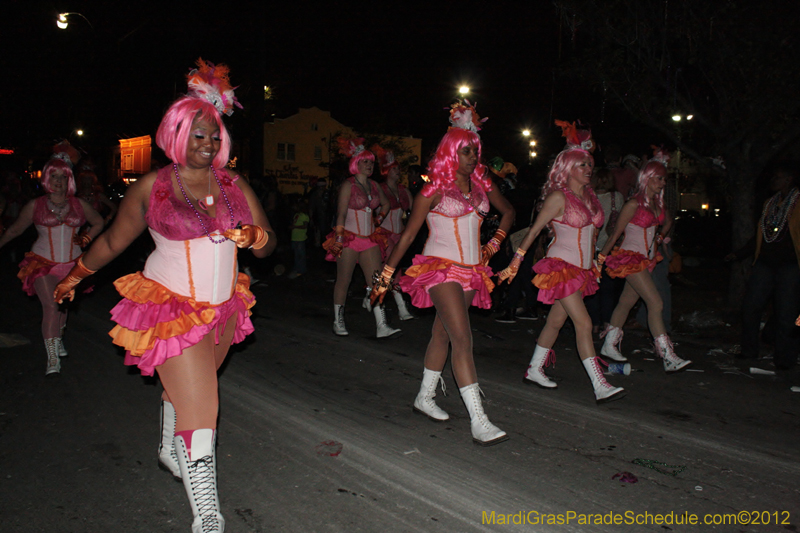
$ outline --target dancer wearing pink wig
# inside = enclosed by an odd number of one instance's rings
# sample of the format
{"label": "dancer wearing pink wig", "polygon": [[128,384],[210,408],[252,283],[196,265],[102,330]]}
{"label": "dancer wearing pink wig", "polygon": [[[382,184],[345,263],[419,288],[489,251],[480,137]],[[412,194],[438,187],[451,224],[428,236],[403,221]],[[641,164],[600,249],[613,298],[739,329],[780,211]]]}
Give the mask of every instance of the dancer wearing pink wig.
{"label": "dancer wearing pink wig", "polygon": [[[103,230],[103,219],[89,204],[75,196],[76,187],[72,166],[78,160],[78,152],[65,141],[54,148],[55,153],[43,170],[42,184],[47,194],[31,201],[23,207],[18,218],[0,239],[0,248],[23,233],[31,224],[35,225],[38,235],[31,251],[25,254],[25,259],[21,262],[18,276],[23,283],[23,289],[29,296],[38,295],[43,311],[42,330],[47,356],[46,375],[58,374],[61,370],[60,358],[68,355],[62,339],[66,326],[67,312],[59,308],[52,298],[52,294],[58,281],[69,272],[81,254],[81,248],[86,246]],[[86,233],[79,233],[80,228],[88,221],[90,226]]]}
{"label": "dancer wearing pink wig", "polygon": [[[625,203],[620,213],[614,234],[610,237],[600,253],[603,257],[610,253],[605,262],[609,277],[624,278],[626,282],[618,303],[613,312],[610,323],[601,335],[605,339],[601,354],[617,361],[627,361],[620,350],[624,325],[630,311],[639,299],[643,299],[647,307],[648,324],[658,356],[662,359],[664,370],[668,373],[678,372],[690,365],[691,361],[681,359],[675,353],[665,327],[662,314],[663,303],[650,274],[662,257],[657,251],[671,228],[672,220],[664,208],[663,191],[666,183],[668,154],[656,147],[655,155],[639,172],[637,193]],[[619,248],[611,250],[624,231],[625,237]]]}
{"label": "dancer wearing pink wig", "polygon": [[[494,188],[481,161],[481,142],[477,132],[480,121],[467,101],[469,107],[455,103],[451,113],[451,128],[441,141],[428,168],[431,181],[425,185],[415,200],[412,213],[398,243],[389,257],[372,294],[373,301],[382,298],[392,285],[391,281],[395,268],[413,241],[422,224],[427,221],[430,232],[422,254],[413,258],[413,266],[407,269],[399,282],[402,290],[410,295],[414,305],[421,308],[434,306],[436,310],[431,339],[426,350],[422,383],[413,408],[435,421],[448,421],[449,415],[434,402],[435,392],[448,356],[448,347],[452,354],[452,369],[462,398],[470,415],[473,441],[486,447],[508,440],[508,435],[490,422],[483,409],[473,355],[472,336],[468,312],[470,304],[486,309],[491,308],[492,271],[486,264],[499,247],[514,219],[514,210],[504,197]],[[480,226],[491,204],[502,214],[500,228],[490,242],[480,247]]]}
{"label": "dancer wearing pink wig", "polygon": [[514,279],[528,249],[546,226],[555,234],[548,247],[546,257],[534,265],[535,276],[533,282],[538,288],[538,300],[552,306],[525,375],[525,380],[545,388],[556,388],[557,384],[545,374],[544,367],[555,362],[555,353],[552,348],[567,318],[571,319],[575,328],[578,353],[591,380],[597,403],[623,398],[624,388],[611,386],[604,377],[601,359],[596,355],[592,339],[592,322],[582,298],[597,292],[599,273],[594,258],[596,231],[603,224],[604,214],[598,199],[589,185],[594,164],[592,153],[594,146],[589,130],[578,130],[573,123],[555,121],[562,128],[567,139],[567,148],[557,156],[542,191],[542,208],[507,268],[498,274],[500,281]]}
{"label": "dancer wearing pink wig", "polygon": [[232,343],[241,342],[253,329],[249,310],[256,302],[249,288],[249,277],[238,272],[237,249],[251,249],[255,257],[264,258],[276,248],[275,235],[253,190],[234,172],[226,169],[231,141],[220,114],[231,114],[237,102],[229,83],[227,67],[198,60],[198,68],[188,74],[189,93],[172,104],[160,124],[155,140],[173,163],[148,174],[128,189],[112,227],[101,236],[56,289],[55,299],[72,298],[74,285],[118,256],[143,231],[148,228],[157,246],[148,258],[143,271],[120,278],[115,284],[123,299],[112,311],[112,319],[118,323],[111,333],[114,343],[126,349],[125,364],[138,365],[143,375],[158,374],[162,384],[161,439],[158,455],[159,465],[183,482],[194,517],[192,533],[220,533],[225,529],[217,491],[215,443],[219,403],[217,373]]}
{"label": "dancer wearing pink wig", "polygon": [[345,325],[345,302],[356,264],[360,265],[367,283],[367,294],[362,305],[375,316],[377,338],[389,337],[401,331],[388,325],[383,305],[372,306],[368,298],[373,284],[372,273],[380,267],[381,257],[377,229],[390,209],[388,200],[375,181],[370,179],[374,169],[375,157],[372,152],[364,149],[363,139],[347,139],[339,137],[340,152],[350,158],[349,167],[352,176],[343,182],[339,192],[335,231],[328,235],[323,247],[327,251],[326,260],[337,262],[337,276],[334,288],[334,317],[333,330],[336,335],[345,336],[349,334]]}

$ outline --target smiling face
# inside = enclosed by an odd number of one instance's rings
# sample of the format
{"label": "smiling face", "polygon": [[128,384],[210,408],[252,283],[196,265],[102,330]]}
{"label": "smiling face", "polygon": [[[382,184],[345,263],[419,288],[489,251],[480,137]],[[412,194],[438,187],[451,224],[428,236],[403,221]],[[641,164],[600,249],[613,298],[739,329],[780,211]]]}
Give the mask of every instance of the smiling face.
{"label": "smiling face", "polygon": [[589,184],[592,178],[594,163],[593,159],[590,155],[585,154],[573,165],[568,174],[568,182],[571,181],[579,185],[585,186]]}
{"label": "smiling face", "polygon": [[69,178],[64,170],[58,169],[53,171],[50,177],[48,185],[50,193],[58,195],[66,195],[69,183]]}
{"label": "smiling face", "polygon": [[458,165],[456,173],[464,177],[469,177],[474,171],[478,162],[478,148],[472,144],[467,144],[457,150]]}
{"label": "smiling face", "polygon": [[374,168],[374,161],[366,158],[365,158],[358,161],[357,166],[358,170],[358,174],[367,177],[371,176],[373,172]]}
{"label": "smiling face", "polygon": [[394,182],[398,180],[400,176],[400,171],[399,167],[395,166],[390,168],[387,174],[387,181],[390,181]]}
{"label": "smiling face", "polygon": [[196,169],[209,167],[219,151],[221,142],[220,130],[216,123],[200,118],[193,120],[191,131],[188,138],[186,154],[186,167]]}

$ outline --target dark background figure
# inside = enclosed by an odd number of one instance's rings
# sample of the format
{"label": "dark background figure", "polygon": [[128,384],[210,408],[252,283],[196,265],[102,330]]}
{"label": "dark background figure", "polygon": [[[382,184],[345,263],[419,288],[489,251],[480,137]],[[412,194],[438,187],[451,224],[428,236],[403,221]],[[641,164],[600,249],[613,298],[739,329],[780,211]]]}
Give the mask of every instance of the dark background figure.
{"label": "dark background figure", "polygon": [[745,258],[752,254],[755,258],[742,307],[742,342],[740,358],[747,359],[758,358],[760,349],[760,327],[765,309],[771,302],[774,327],[774,350],[773,361],[777,370],[789,370],[797,365],[800,327],[795,326],[795,320],[800,312],[800,210],[797,206],[799,196],[797,162],[779,164],[775,167],[770,182],[771,189],[775,194],[765,203],[754,237],[742,248],[726,256],[726,261]]}
{"label": "dark background figure", "polygon": [[329,215],[328,206],[330,202],[330,192],[326,178],[319,178],[314,187],[308,195],[308,203],[309,227],[313,234],[314,248],[320,248],[322,241],[322,237],[328,233],[332,225]]}

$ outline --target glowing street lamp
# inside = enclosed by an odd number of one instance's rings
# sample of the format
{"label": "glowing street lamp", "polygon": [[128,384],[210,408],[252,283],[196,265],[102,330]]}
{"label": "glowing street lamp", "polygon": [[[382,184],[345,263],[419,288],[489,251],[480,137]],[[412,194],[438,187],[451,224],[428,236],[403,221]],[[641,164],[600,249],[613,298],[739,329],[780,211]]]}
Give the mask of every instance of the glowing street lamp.
{"label": "glowing street lamp", "polygon": [[527,138],[527,136],[528,138],[531,134],[530,130],[526,129],[522,131],[522,135]]}
{"label": "glowing street lamp", "polygon": [[465,96],[470,92],[470,88],[468,86],[464,85],[463,85],[458,88],[459,93],[463,96]]}
{"label": "glowing street lamp", "polygon": [[82,129],[77,129],[75,133],[80,137],[81,136],[83,136],[84,132]]}
{"label": "glowing street lamp", "polygon": [[64,13],[60,13],[57,17],[56,24],[59,29],[66,29],[69,23],[68,16],[74,15],[79,16],[85,20],[89,25],[93,29],[94,29],[91,23],[83,14],[75,12],[66,12]]}

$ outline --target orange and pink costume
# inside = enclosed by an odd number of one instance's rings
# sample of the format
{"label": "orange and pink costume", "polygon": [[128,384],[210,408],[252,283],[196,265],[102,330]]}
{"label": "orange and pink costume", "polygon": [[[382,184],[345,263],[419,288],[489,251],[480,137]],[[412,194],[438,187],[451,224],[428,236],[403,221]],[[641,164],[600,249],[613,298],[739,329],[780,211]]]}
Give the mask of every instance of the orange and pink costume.
{"label": "orange and pink costume", "polygon": [[552,304],[557,300],[580,291],[584,297],[595,293],[598,289],[599,271],[594,260],[595,241],[597,228],[601,227],[604,221],[604,212],[593,190],[586,188],[583,193],[588,195],[591,209],[568,189],[562,189],[566,199],[564,213],[561,217],[552,220],[550,224],[554,237],[547,249],[546,257],[535,264],[533,268],[536,275],[532,281],[538,289],[538,300],[546,304]]}
{"label": "orange and pink costume", "polygon": [[[376,237],[373,216],[380,210],[381,206],[377,183],[370,181],[370,191],[369,198],[363,188],[356,184],[354,177],[349,177],[342,186],[350,185],[351,191],[344,228],[344,247],[354,249],[357,253],[379,245]],[[329,252],[335,243],[335,231],[327,235],[323,247],[327,253],[325,257],[327,261],[335,262],[338,258]]]}
{"label": "orange and pink costume", "polygon": [[69,209],[62,219],[55,216],[48,206],[48,198],[44,196],[36,199],[34,205],[33,222],[38,233],[38,237],[33,246],[31,251],[27,253],[20,265],[18,276],[23,283],[23,290],[29,295],[35,295],[34,283],[37,278],[50,274],[62,278],[68,274],[81,254],[81,249],[73,240],[79,230],[86,222],[85,214],[79,200],[73,196],[67,198]]}
{"label": "orange and pink costume", "polygon": [[413,305],[420,308],[434,306],[429,294],[430,288],[443,282],[458,282],[465,291],[475,290],[472,305],[485,309],[492,308],[490,294],[495,285],[490,279],[493,274],[490,268],[481,264],[480,227],[483,219],[476,211],[489,211],[489,200],[479,180],[472,178],[469,202],[456,187],[438,190],[431,184],[426,185],[420,193],[427,198],[438,192],[442,194],[441,201],[426,215],[429,235],[421,255],[414,256],[411,267],[407,269],[399,281],[402,290],[410,295]]}
{"label": "orange and pink costume", "polygon": [[[148,257],[144,270],[118,279],[115,286],[124,299],[111,310],[112,319],[118,324],[110,333],[114,343],[126,348],[125,365],[138,365],[143,375],[153,375],[155,368],[197,343],[213,330],[217,343],[230,317],[236,316],[233,344],[240,342],[254,330],[249,311],[256,301],[249,289],[249,277],[238,272],[236,244],[229,240],[222,240],[221,232],[229,229],[231,218],[244,224],[252,224],[253,220],[245,196],[225,170],[218,170],[219,181],[230,202],[217,202],[216,218],[192,210],[183,198],[175,197],[171,175],[172,168],[168,166],[161,169],[151,191],[146,219],[157,249]],[[203,229],[198,217],[202,217],[203,222],[217,242],[212,242]]]}
{"label": "orange and pink costume", "polygon": [[390,205],[390,210],[376,232],[375,237],[381,247],[382,259],[385,261],[388,257],[389,252],[399,241],[404,228],[403,219],[404,214],[409,208],[409,201],[405,186],[397,183],[398,196],[395,196],[386,183],[381,183],[380,186],[388,200]]}
{"label": "orange and pink costume", "polygon": [[605,263],[609,276],[616,278],[623,278],[642,271],[646,268],[651,273],[657,264],[663,259],[654,242],[657,226],[662,225],[665,219],[665,215],[663,209],[658,217],[642,203],[643,199],[639,198],[639,204],[634,216],[625,228],[623,241],[619,247],[611,252]]}

